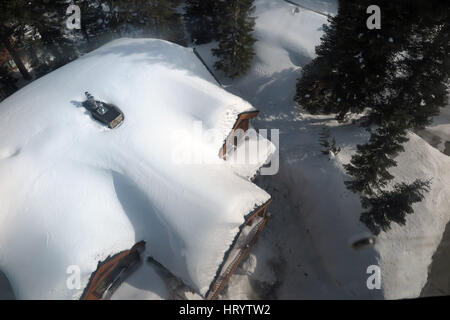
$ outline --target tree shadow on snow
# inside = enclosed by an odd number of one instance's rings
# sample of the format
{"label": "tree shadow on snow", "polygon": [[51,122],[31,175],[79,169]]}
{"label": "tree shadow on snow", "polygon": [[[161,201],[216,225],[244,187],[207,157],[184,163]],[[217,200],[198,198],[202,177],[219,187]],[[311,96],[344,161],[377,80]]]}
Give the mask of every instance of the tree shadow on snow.
{"label": "tree shadow on snow", "polygon": [[14,293],[10,284],[6,276],[3,272],[0,271],[0,300],[14,300],[16,299]]}

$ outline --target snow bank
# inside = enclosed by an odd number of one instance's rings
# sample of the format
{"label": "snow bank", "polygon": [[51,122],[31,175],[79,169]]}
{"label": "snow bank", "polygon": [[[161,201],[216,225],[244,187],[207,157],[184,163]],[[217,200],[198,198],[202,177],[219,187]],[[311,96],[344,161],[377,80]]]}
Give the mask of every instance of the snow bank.
{"label": "snow bank", "polygon": [[[266,192],[235,173],[232,167],[218,158],[220,148],[233,127],[239,113],[254,110],[250,104],[220,88],[191,50],[161,40],[141,39],[122,39],[113,42],[65,66],[32,83],[4,101],[0,105],[0,268],[10,280],[17,298],[52,298],[65,299],[78,298],[98,262],[143,240],[147,242],[146,254],[154,258],[199,293],[205,294],[247,214],[270,198]],[[81,105],[86,90],[96,98],[116,105],[125,113],[125,121],[118,129],[110,130],[93,120]],[[80,266],[82,276],[82,289],[68,290],[66,269],[71,265]]]}
{"label": "snow bank", "polygon": [[[297,118],[298,125],[308,127],[309,133],[299,134],[295,139],[301,141],[301,157],[291,149],[290,154],[286,149],[280,179],[287,184],[294,205],[302,216],[302,222],[306,224],[315,246],[330,277],[342,291],[342,297],[353,298],[383,298],[393,299],[418,297],[427,280],[428,270],[432,256],[440,242],[445,226],[450,219],[449,173],[450,159],[429,145],[418,136],[410,133],[410,140],[405,146],[406,151],[398,157],[398,167],[392,170],[398,181],[412,182],[415,178],[432,179],[432,186],[424,201],[414,206],[415,213],[407,216],[404,227],[393,222],[391,230],[381,233],[374,248],[368,248],[356,251],[350,247],[353,242],[369,235],[367,228],[358,221],[362,210],[357,196],[347,190],[343,182],[348,179],[342,166],[348,162],[355,150],[354,144],[367,142],[368,135],[364,130],[348,124],[340,125],[333,120],[314,117]],[[326,125],[342,150],[337,156],[329,158],[321,154],[321,147],[318,143],[321,127]],[[381,267],[382,290],[369,290],[366,285],[367,269],[371,265],[377,265]]]}
{"label": "snow bank", "polygon": [[433,118],[432,124],[425,129],[426,130],[421,130],[418,134],[422,137],[433,146],[445,154],[450,155],[450,100],[445,107],[440,109],[440,114]]}
{"label": "snow bank", "polygon": [[414,206],[415,212],[407,218],[405,227],[394,224],[389,232],[380,234],[376,248],[380,255],[380,265],[383,271],[385,297],[390,299],[418,297],[427,280],[428,272],[428,267],[431,263],[432,257],[442,238],[445,228],[450,219],[450,158],[428,144],[422,138],[410,133],[410,141],[405,145],[406,151],[398,157],[398,166],[392,170],[397,180],[411,182],[416,178],[431,179],[431,190],[422,202]]}

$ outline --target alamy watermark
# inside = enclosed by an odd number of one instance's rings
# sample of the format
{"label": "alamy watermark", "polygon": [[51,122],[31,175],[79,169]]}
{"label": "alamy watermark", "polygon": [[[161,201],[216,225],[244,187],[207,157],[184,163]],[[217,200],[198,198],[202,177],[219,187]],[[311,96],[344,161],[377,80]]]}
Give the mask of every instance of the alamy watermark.
{"label": "alamy watermark", "polygon": [[[79,6],[73,4],[68,6],[66,10],[66,15],[70,15],[69,16],[66,21],[67,28],[71,30],[76,29],[78,30],[81,29],[81,10]],[[381,8],[377,5],[371,5],[367,8],[366,13],[371,15],[367,18],[366,25],[369,30],[377,29],[381,29]]]}
{"label": "alamy watermark", "polygon": [[69,265],[66,270],[66,274],[68,275],[66,281],[66,285],[69,290],[80,290],[81,288],[81,268],[77,265]]}
{"label": "alamy watermark", "polygon": [[368,289],[371,290],[377,289],[381,289],[381,270],[379,266],[375,265],[369,265],[366,271],[368,275],[369,273],[370,275],[367,279],[366,284]]}
{"label": "alamy watermark", "polygon": [[66,15],[70,15],[69,16],[66,21],[66,25],[68,29],[72,30],[73,29],[77,29],[77,30],[81,29],[81,11],[79,6],[77,5],[70,5],[67,9],[66,11]]}
{"label": "alamy watermark", "polygon": [[367,18],[366,25],[369,30],[377,29],[381,29],[381,10],[379,6],[377,5],[371,5],[367,8],[366,13],[368,14],[372,14]]}
{"label": "alamy watermark", "polygon": [[273,129],[270,130],[264,129],[257,130],[252,127],[245,131],[241,129],[234,130],[230,136],[224,137],[223,131],[215,128],[205,129],[202,121],[194,121],[191,128],[183,130],[176,130],[172,135],[171,162],[176,165],[223,165],[230,164],[233,166],[244,166],[254,168],[260,168],[260,175],[274,175],[278,173],[279,167],[279,129]]}

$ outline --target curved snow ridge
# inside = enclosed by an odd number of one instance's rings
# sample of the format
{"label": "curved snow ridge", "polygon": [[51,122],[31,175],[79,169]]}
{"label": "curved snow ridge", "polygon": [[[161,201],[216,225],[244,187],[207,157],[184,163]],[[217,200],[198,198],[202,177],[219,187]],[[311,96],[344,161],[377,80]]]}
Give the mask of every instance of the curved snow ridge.
{"label": "curved snow ridge", "polygon": [[426,193],[423,201],[414,205],[414,213],[406,216],[406,223],[403,227],[393,222],[390,231],[381,233],[376,247],[380,255],[380,265],[382,272],[382,283],[386,299],[414,298],[419,296],[427,281],[428,275],[428,268],[431,264],[433,255],[438,247],[444,233],[445,227],[450,220],[450,200],[448,187],[450,179],[450,158],[431,146],[416,134],[410,133],[409,140],[405,146],[405,152],[400,154],[397,159],[399,165],[391,170],[399,181],[411,182],[415,179],[431,180],[430,192]]}
{"label": "curved snow ridge", "polygon": [[[97,264],[108,256],[130,248],[139,241],[147,241],[146,252],[200,294],[205,294],[247,214],[270,199],[270,195],[240,175],[217,156],[224,140],[231,132],[239,114],[254,109],[250,104],[217,86],[211,76],[191,50],[162,40],[146,39],[119,39],[35,81],[0,104],[0,250],[0,268],[10,280],[17,298],[62,299],[79,298]],[[82,106],[85,91],[89,91],[95,98],[118,106],[125,115],[125,122],[119,127],[111,131],[94,120]],[[81,272],[81,289],[70,289],[67,284],[69,266],[77,266]],[[204,159],[216,159],[213,163],[182,157],[192,151],[201,153]]]}

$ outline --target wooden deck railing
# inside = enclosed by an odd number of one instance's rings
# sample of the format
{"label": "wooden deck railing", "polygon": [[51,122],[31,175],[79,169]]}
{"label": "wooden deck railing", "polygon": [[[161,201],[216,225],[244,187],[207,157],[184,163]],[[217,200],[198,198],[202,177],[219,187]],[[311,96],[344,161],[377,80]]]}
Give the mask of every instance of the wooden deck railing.
{"label": "wooden deck railing", "polygon": [[214,286],[212,291],[207,298],[210,300],[215,300],[222,291],[227,283],[238,267],[244,258],[248,253],[250,249],[256,242],[259,234],[266,224],[268,220],[268,216],[264,216],[262,220],[252,229],[247,237],[248,241],[241,249],[238,254],[229,265],[225,270],[223,274],[219,276],[219,277]]}

